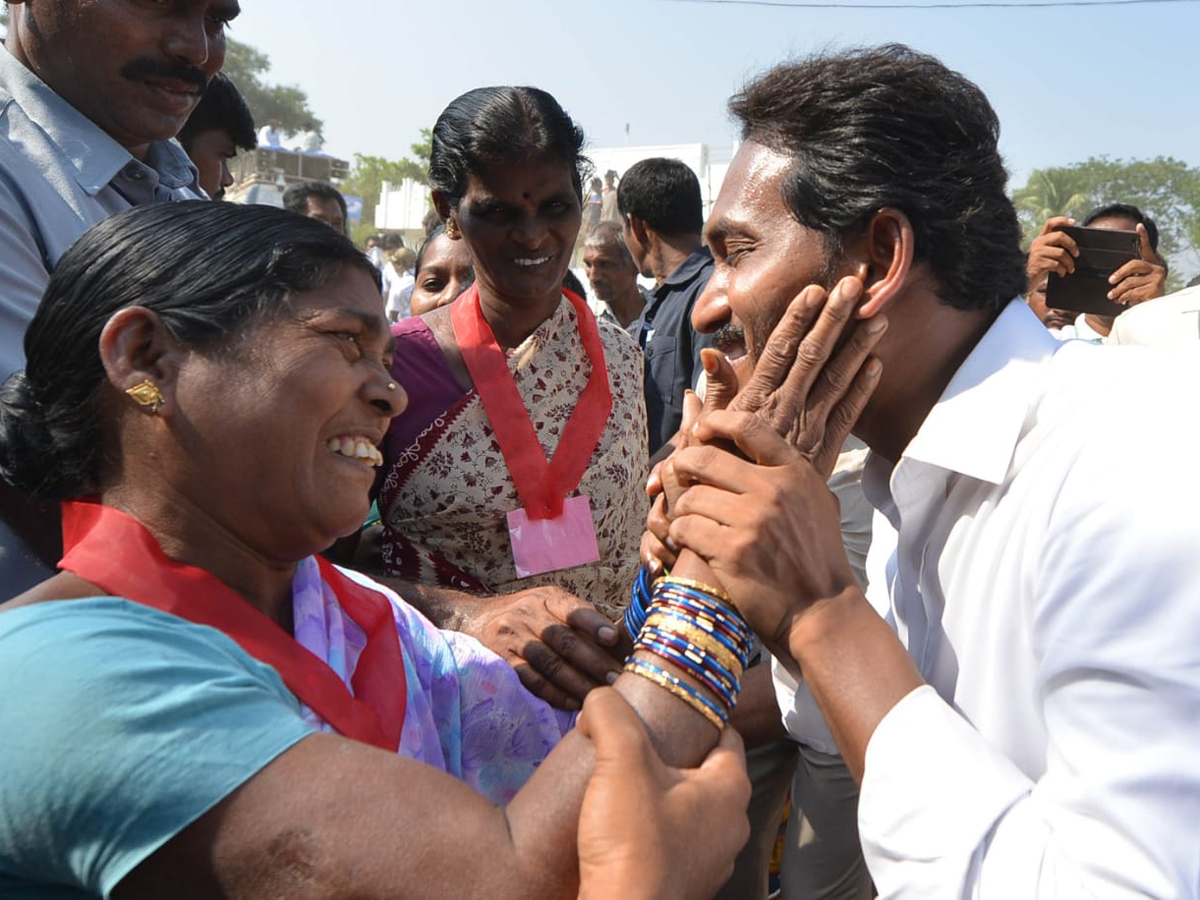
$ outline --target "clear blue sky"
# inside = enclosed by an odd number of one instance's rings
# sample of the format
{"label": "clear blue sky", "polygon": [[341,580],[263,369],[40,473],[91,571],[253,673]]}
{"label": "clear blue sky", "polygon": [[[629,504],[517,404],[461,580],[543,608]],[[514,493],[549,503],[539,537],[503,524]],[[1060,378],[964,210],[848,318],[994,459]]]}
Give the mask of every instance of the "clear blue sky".
{"label": "clear blue sky", "polygon": [[244,14],[234,23],[233,36],[267,53],[273,65],[268,80],[302,87],[324,124],[328,151],[348,157],[355,152],[399,158],[450,99],[473,86],[504,83],[533,84],[551,91],[583,126],[593,147],[626,144],[644,144],[704,142],[720,147],[736,138],[725,111],[726,100],[748,77],[782,59],[826,47],[899,41],[936,55],[981,85],[1000,114],[1004,155],[1018,184],[1035,168],[1072,163],[1095,154],[1127,159],[1170,155],[1200,166],[1200,2],[1060,9],[812,10],[650,0],[612,0],[597,4],[563,0],[403,0],[345,0],[336,4],[314,0],[242,0]]}

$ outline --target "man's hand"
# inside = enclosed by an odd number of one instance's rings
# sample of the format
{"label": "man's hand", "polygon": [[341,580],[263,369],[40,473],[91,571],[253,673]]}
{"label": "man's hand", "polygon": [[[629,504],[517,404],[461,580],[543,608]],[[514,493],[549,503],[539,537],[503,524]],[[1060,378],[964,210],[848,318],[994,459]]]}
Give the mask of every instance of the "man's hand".
{"label": "man's hand", "polygon": [[531,692],[560,709],[577,710],[590,689],[611,683],[620,672],[624,655],[618,646],[619,634],[613,623],[584,601],[559,588],[543,585],[507,595],[480,599],[475,610],[462,618],[458,629],[474,637],[513,666],[525,687]]}
{"label": "man's hand", "polygon": [[775,655],[786,659],[790,630],[812,605],[837,596],[857,585],[842,543],[838,502],[812,464],[757,415],[716,410],[702,418],[696,434],[704,443],[731,442],[748,460],[714,446],[692,447],[675,455],[672,462],[675,475],[686,488],[674,502],[670,536],[676,545],[693,551],[705,560],[755,632]]}
{"label": "man's hand", "polygon": [[[761,351],[751,374],[745,375],[745,366],[736,369],[716,350],[701,351],[708,383],[702,409],[691,398],[685,400],[685,420],[676,439],[676,453],[698,443],[695,423],[713,411],[725,409],[754,413],[802,454],[828,479],[845,440],[876,386],[882,368],[869,356],[886,329],[886,320],[880,315],[854,325],[843,340],[865,286],[854,276],[844,278],[829,292],[816,285],[807,286],[791,303]],[[668,533],[672,502],[685,485],[679,484],[671,466],[674,455],[655,467],[647,488],[654,500],[641,546],[641,558],[654,575],[673,562],[676,548]]]}
{"label": "man's hand", "polygon": [[[730,410],[754,413],[812,463],[821,476],[828,478],[848,435],[876,385],[880,369],[867,361],[886,328],[886,319],[878,315],[854,325],[844,343],[839,346],[865,289],[862,280],[851,275],[840,280],[828,293],[816,284],[806,287],[790,305],[759,355],[750,378],[727,405]],[[721,400],[732,393],[724,378],[714,377],[713,381],[721,385],[718,395]],[[722,407],[707,403],[701,416]]]}
{"label": "man's hand", "polygon": [[1140,258],[1126,263],[1110,276],[1109,281],[1114,287],[1107,295],[1109,299],[1124,306],[1129,307],[1163,296],[1166,290],[1167,269],[1161,263],[1159,257],[1151,247],[1147,230],[1144,225],[1139,223],[1138,228]]}
{"label": "man's hand", "polygon": [[1045,222],[1038,236],[1033,240],[1028,253],[1026,272],[1027,280],[1027,294],[1033,292],[1041,281],[1050,273],[1055,273],[1062,277],[1075,271],[1075,261],[1079,253],[1078,246],[1072,237],[1059,229],[1076,224],[1075,219],[1064,216],[1055,216]]}
{"label": "man's hand", "polygon": [[616,691],[601,689],[589,695],[577,728],[595,744],[595,767],[583,799],[579,820],[580,900],[682,900],[711,896],[732,873],[734,858],[750,835],[746,812],[751,792],[740,738],[735,729],[725,728],[718,744],[697,770],[674,769],[661,763],[637,714]]}

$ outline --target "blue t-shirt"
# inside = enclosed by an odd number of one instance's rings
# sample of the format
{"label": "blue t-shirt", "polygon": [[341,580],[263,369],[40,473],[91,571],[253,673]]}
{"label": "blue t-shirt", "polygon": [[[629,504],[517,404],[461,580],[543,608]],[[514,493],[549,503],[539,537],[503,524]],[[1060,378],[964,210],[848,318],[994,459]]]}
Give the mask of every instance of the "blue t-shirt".
{"label": "blue t-shirt", "polygon": [[286,750],[313,731],[302,719],[298,702],[273,669],[253,659],[224,634],[124,600],[97,598],[40,603],[0,613],[0,897],[13,898],[107,896],[130,871]]}

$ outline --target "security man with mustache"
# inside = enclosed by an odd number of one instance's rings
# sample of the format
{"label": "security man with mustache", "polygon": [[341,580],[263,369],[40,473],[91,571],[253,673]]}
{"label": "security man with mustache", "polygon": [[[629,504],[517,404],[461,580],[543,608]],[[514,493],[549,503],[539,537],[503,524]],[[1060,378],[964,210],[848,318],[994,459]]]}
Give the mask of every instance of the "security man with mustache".
{"label": "security man with mustache", "polygon": [[[91,225],[132,206],[203,197],[195,168],[181,148],[172,143],[225,58],[227,25],[240,11],[237,0],[177,0],[155,4],[116,0],[9,0],[10,26],[0,58],[0,380],[24,367],[23,336],[59,256]],[[57,520],[0,481],[0,582],[17,592],[52,574],[59,539]]]}

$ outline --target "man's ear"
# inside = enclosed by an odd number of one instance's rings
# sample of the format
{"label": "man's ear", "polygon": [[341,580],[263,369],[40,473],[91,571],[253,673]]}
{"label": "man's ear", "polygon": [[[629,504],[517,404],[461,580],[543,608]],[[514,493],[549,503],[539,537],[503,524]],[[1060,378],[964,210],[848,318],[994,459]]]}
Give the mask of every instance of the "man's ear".
{"label": "man's ear", "polygon": [[912,266],[915,238],[911,223],[905,213],[890,207],[885,207],[872,215],[861,241],[858,273],[865,284],[865,295],[858,312],[859,318],[868,318],[885,309],[907,284]]}
{"label": "man's ear", "polygon": [[444,224],[448,222],[453,210],[447,197],[440,191],[434,189],[431,193],[432,197],[432,201],[439,216]]}
{"label": "man's ear", "polygon": [[100,357],[109,381],[118,391],[126,392],[148,380],[161,392],[162,402],[152,410],[160,416],[172,406],[182,350],[158,315],[146,307],[134,306],[121,309],[108,320],[101,333],[99,343]]}
{"label": "man's ear", "polygon": [[645,221],[629,214],[626,218],[629,225],[629,230],[640,246],[644,248],[649,248],[650,244],[650,234],[651,230]]}

